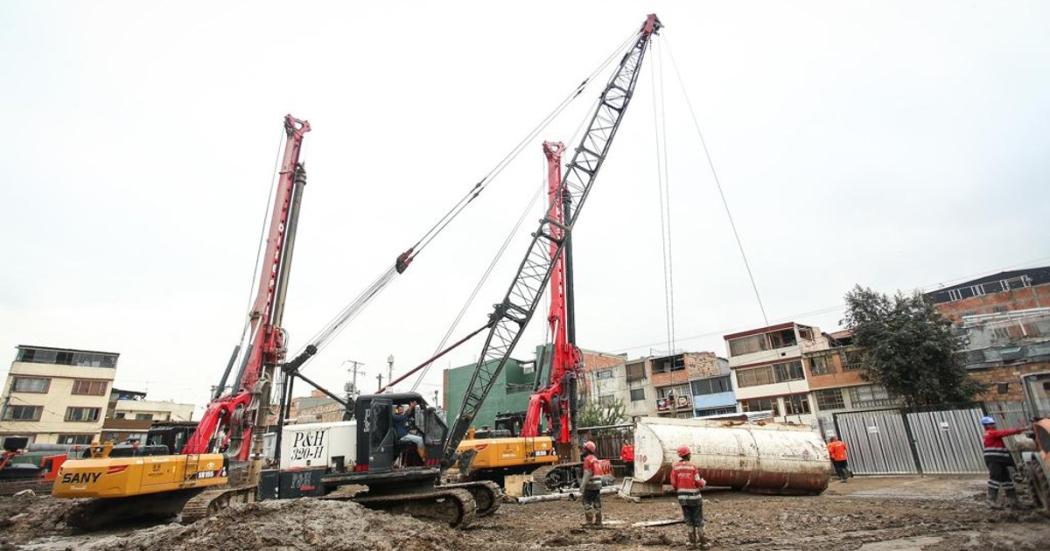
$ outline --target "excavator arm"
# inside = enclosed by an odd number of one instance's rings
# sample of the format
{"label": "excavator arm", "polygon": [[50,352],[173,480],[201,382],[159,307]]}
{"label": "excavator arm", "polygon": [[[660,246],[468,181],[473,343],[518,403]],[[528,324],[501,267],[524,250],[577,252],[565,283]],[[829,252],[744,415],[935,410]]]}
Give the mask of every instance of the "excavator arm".
{"label": "excavator arm", "polygon": [[477,364],[466,390],[460,411],[443,446],[443,464],[451,466],[457,449],[539,304],[540,299],[566,244],[566,238],[576,221],[604,161],[632,97],[640,72],[640,68],[652,36],[662,26],[654,13],[647,18],[631,47],[625,54],[602,93],[582,139],[566,168],[566,174],[560,185],[563,193],[569,195],[576,208],[564,222],[557,221],[557,216],[549,212],[540,222],[514,279],[503,300],[496,305],[489,318],[491,325]]}

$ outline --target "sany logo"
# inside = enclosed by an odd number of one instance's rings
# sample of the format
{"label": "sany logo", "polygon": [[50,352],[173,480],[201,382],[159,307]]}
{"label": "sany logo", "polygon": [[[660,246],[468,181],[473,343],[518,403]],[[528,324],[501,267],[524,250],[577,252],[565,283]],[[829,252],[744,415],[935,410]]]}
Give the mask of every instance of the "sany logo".
{"label": "sany logo", "polygon": [[98,472],[94,473],[87,472],[85,473],[67,473],[63,475],[62,482],[68,484],[91,483],[97,482],[102,473]]}

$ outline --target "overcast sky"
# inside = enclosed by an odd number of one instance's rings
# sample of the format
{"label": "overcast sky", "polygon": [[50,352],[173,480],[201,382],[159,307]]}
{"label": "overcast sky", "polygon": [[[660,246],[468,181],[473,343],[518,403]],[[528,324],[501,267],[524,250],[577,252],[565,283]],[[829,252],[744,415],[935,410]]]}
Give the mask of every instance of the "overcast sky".
{"label": "overcast sky", "polygon": [[[1011,267],[1050,263],[1050,2],[861,2],[195,3],[159,4],[4,1],[0,7],[0,171],[0,226],[5,252],[0,271],[0,343],[11,361],[18,343],[121,352],[116,385],[149,392],[149,397],[204,404],[240,332],[284,113],[311,121],[302,156],[309,173],[285,317],[293,351],[359,292],[654,11],[667,26],[642,72],[637,94],[574,233],[579,346],[637,356],[667,348],[653,103],[655,82],[662,82],[666,113],[677,348],[725,353],[721,334],[764,324],[667,53],[674,52],[750,261],[770,322],[792,319],[833,331],[841,317],[842,296],[855,282],[882,290],[926,288]],[[543,177],[542,139],[568,141],[601,88],[591,86],[358,320],[304,370],[337,390],[347,378],[344,359],[366,363],[368,389],[391,353],[399,373],[429,356]],[[535,207],[456,334],[478,327],[509,284],[540,212]],[[482,344],[479,338],[438,363],[441,368],[475,360]],[[544,338],[541,322],[532,324],[515,355],[526,359]],[[422,387],[428,394],[441,385],[437,368]]]}

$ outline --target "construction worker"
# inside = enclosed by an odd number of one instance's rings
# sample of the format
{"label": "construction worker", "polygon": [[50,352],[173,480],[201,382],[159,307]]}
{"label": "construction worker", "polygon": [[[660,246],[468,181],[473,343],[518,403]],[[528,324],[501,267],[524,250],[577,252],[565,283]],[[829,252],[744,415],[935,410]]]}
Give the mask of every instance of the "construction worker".
{"label": "construction worker", "polygon": [[685,523],[689,531],[689,542],[694,547],[699,543],[701,549],[705,550],[711,548],[704,533],[703,506],[701,491],[706,485],[706,481],[701,477],[696,466],[690,462],[691,454],[689,447],[684,445],[676,449],[680,460],[673,465],[670,480],[672,486],[676,492],[678,501],[682,509]]}
{"label": "construction worker", "polygon": [[996,420],[989,416],[984,416],[981,420],[984,430],[983,444],[984,448],[984,459],[989,472],[989,477],[987,495],[988,504],[993,508],[999,508],[998,498],[1000,490],[1004,490],[1010,506],[1014,508],[1021,508],[1014,485],[1009,474],[1009,467],[1013,466],[1013,461],[1002,438],[1024,432],[1025,428],[1002,430],[996,430]]}
{"label": "construction worker", "polygon": [[585,441],[582,451],[583,459],[583,477],[581,483],[581,489],[583,493],[583,505],[585,513],[585,526],[592,527],[601,527],[603,522],[601,503],[601,494],[603,470],[596,454],[596,444],[592,441]]}
{"label": "construction worker", "polygon": [[835,470],[841,482],[845,483],[852,474],[848,469],[847,448],[846,444],[833,435],[827,445],[829,455]]}
{"label": "construction worker", "polygon": [[626,476],[633,476],[634,466],[634,449],[632,444],[627,440],[623,445],[620,452],[620,459],[625,464]]}

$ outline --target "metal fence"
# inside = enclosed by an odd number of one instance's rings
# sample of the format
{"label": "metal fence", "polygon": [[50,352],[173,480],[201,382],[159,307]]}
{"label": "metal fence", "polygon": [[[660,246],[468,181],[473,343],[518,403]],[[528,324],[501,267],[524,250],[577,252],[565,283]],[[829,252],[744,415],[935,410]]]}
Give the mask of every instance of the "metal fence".
{"label": "metal fence", "polygon": [[918,474],[919,472],[903,417],[899,410],[880,410],[874,411],[840,413],[833,416],[837,434],[847,444],[850,470],[858,474]]}
{"label": "metal fence", "polygon": [[958,408],[938,410],[909,412],[898,409],[839,413],[834,415],[835,430],[848,446],[850,469],[857,474],[956,474],[981,473],[985,471],[983,457],[980,422],[983,411],[977,408]]}

